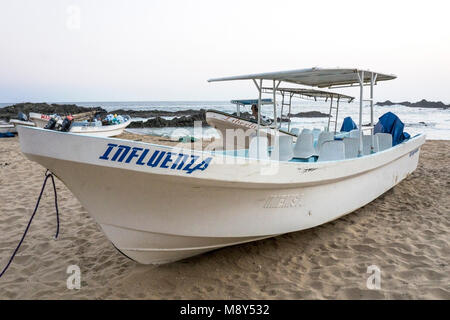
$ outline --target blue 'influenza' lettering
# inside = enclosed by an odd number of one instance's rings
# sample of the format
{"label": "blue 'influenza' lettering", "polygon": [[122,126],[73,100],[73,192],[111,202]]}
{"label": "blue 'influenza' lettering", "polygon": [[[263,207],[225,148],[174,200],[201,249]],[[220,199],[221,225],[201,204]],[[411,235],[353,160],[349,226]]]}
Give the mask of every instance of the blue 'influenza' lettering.
{"label": "blue 'influenza' lettering", "polygon": [[[121,145],[117,147],[119,148],[118,149],[112,158],[111,161],[115,161],[122,162],[128,153],[131,148],[128,146]],[[118,161],[117,159],[118,157]]]}
{"label": "blue 'influenza' lettering", "polygon": [[140,166],[146,165],[152,167],[157,167],[174,170],[180,170],[185,171],[188,175],[198,170],[203,171],[208,168],[209,165],[212,160],[212,156],[200,161],[199,156],[155,150],[152,152],[148,149],[137,147],[132,148],[128,146],[108,143],[105,152],[98,159],[116,162],[133,163]]}

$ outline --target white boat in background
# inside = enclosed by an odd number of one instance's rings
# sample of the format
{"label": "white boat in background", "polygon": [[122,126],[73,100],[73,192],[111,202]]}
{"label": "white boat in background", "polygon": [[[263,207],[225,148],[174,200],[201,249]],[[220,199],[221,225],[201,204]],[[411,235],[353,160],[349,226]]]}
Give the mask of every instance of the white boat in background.
{"label": "white boat in background", "polygon": [[27,121],[15,119],[10,119],[10,121],[9,122],[15,126],[13,127],[16,127],[20,125],[23,126],[28,126],[35,127],[36,125],[35,123],[31,121]]}
{"label": "white boat in background", "polygon": [[17,132],[16,129],[13,124],[6,122],[0,122],[0,133],[15,133]]}
{"label": "white boat in background", "polygon": [[51,116],[49,115],[39,113],[31,112],[30,111],[28,119],[29,117],[29,121],[34,123],[36,127],[40,128],[44,128],[48,122],[51,118]]}
{"label": "white boat in background", "polygon": [[[123,116],[124,120],[122,123],[114,124],[102,125],[100,121],[94,122],[84,122],[74,121],[70,127],[69,131],[74,133],[87,134],[95,136],[104,137],[111,137],[116,136],[122,134],[124,130],[131,122],[131,117],[127,115]],[[39,128],[44,128],[48,122],[52,117],[48,115],[37,113],[30,113],[29,116],[30,120]],[[62,120],[59,121],[62,122]]]}
{"label": "white boat in background", "polygon": [[[112,138],[107,138],[18,126],[21,150],[27,157],[53,172],[75,195],[118,250],[134,260],[146,264],[160,264],[178,260],[223,247],[314,227],[338,218],[367,204],[400,182],[416,169],[421,145],[425,142],[425,135],[418,135],[393,146],[377,150],[366,155],[362,152],[366,143],[371,144],[379,138],[372,134],[368,140],[359,132],[358,156],[345,156],[342,141],[326,141],[317,161],[303,162],[292,158],[287,161],[275,160],[283,147],[294,148],[290,137],[279,136],[272,151],[268,152],[267,140],[258,134],[251,143],[248,157],[238,157],[222,152],[207,152]],[[362,122],[363,87],[380,81],[394,79],[395,76],[354,69],[314,69],[309,69],[217,79],[211,81],[247,79],[258,81],[260,89],[264,80],[283,81],[304,85],[329,87],[360,84],[360,126]],[[257,154],[253,153],[255,140],[257,144]]]}
{"label": "white boat in background", "polygon": [[27,120],[26,116],[19,112],[19,117],[25,117],[20,119],[22,119],[23,120],[17,119],[10,119],[9,122],[0,122],[0,133],[7,133],[5,132],[13,133],[17,133],[17,127],[18,125],[27,126],[35,126],[35,123],[28,121]]}
{"label": "white boat in background", "polygon": [[[223,147],[226,149],[249,149],[249,143],[253,135],[252,134],[256,132],[258,126],[256,120],[241,117],[216,110],[207,110],[205,116],[208,124],[220,132],[221,138],[224,143]],[[285,135],[295,137],[295,135],[286,131],[279,129],[275,129],[268,125],[260,125],[260,134],[268,137],[269,146],[273,144],[276,135]],[[241,130],[242,132],[247,134],[242,141],[233,138],[239,135],[236,130]],[[232,134],[227,134],[228,132]]]}
{"label": "white boat in background", "polygon": [[[330,101],[330,111],[328,115],[328,131],[333,123],[336,131],[338,115],[339,103],[343,101],[352,102],[354,97],[338,93],[315,89],[297,88],[281,88],[276,85],[275,89],[268,87],[262,88],[262,92],[273,95],[275,99],[261,99],[261,106],[268,105],[273,105],[274,114],[273,119],[269,124],[260,123],[259,128],[260,134],[268,137],[269,145],[272,146],[277,135],[283,135],[292,136],[295,140],[297,135],[291,131],[291,126],[290,122],[291,112],[292,98],[297,97],[303,99],[309,99]],[[248,105],[258,105],[259,100],[245,99],[247,100],[232,100],[231,103],[236,104],[237,108],[236,115],[214,110],[207,110],[206,115],[206,122],[211,126],[219,131],[224,142],[224,147],[228,149],[232,148],[236,149],[249,148],[249,142],[257,129],[258,125],[256,118],[252,119],[240,117],[240,107]],[[280,116],[277,113],[277,107],[274,93],[282,95]],[[241,130],[245,132],[246,136],[244,141],[239,141],[233,137],[237,136],[236,130]],[[286,119],[288,123],[287,131],[281,129],[281,123]],[[286,107],[288,114],[284,117],[283,112],[284,107]],[[332,104],[336,101],[336,107]],[[335,111],[334,118],[332,112]],[[282,120],[278,123],[278,119]]]}
{"label": "white boat in background", "polygon": [[111,137],[116,136],[122,134],[124,130],[131,122],[131,117],[127,116],[123,116],[125,121],[119,124],[98,125],[98,126],[93,123],[88,123],[88,124],[81,122],[78,123],[76,122],[73,123],[69,131],[73,133],[88,134],[93,136],[104,137]]}

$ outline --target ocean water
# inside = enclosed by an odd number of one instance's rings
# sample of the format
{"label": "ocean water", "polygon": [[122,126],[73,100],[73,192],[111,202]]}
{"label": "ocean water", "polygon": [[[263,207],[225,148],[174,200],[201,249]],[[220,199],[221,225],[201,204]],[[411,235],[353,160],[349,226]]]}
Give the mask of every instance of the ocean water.
{"label": "ocean water", "polygon": [[[392,106],[374,106],[374,114],[375,124],[380,116],[389,111],[396,113],[405,125],[405,131],[413,135],[420,133],[425,133],[428,139],[434,139],[450,140],[450,109],[414,108],[398,105]],[[110,112],[116,109],[135,110],[160,110],[175,111],[191,109],[197,110],[204,109],[215,109],[225,112],[232,113],[236,111],[236,106],[227,101],[143,101],[141,102],[64,102],[81,106],[93,107],[99,106]],[[144,129],[128,129],[131,131],[144,134],[171,135],[190,135],[206,137],[219,136],[215,129],[209,128],[204,128],[201,133],[194,134],[193,128],[148,128]],[[329,103],[304,100],[293,100],[291,113],[295,113],[311,111],[319,111],[325,113],[329,113]],[[302,128],[318,128],[322,129],[327,126],[328,118],[303,118],[291,117],[291,128],[295,127]],[[339,131],[344,117],[351,116],[357,124],[360,110],[358,101],[350,103],[341,103],[339,108],[338,123],[337,127]],[[363,107],[363,123],[370,123],[370,108],[368,105]],[[273,106],[267,105],[262,110],[262,114],[271,118],[273,117]],[[241,112],[250,112],[250,106],[246,107],[241,107]],[[282,128],[287,129],[287,123],[283,123]],[[5,103],[0,103],[0,107],[11,104]],[[287,114],[288,110],[284,109],[282,114]],[[165,117],[169,119],[174,117]]]}

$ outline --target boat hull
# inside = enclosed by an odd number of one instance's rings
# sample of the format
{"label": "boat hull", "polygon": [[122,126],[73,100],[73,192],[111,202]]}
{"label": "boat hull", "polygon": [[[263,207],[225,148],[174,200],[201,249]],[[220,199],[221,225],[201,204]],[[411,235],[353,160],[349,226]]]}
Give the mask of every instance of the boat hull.
{"label": "boat hull", "polygon": [[121,124],[111,125],[106,125],[97,127],[91,126],[78,126],[74,127],[74,126],[70,128],[70,132],[74,133],[83,134],[87,134],[92,136],[103,137],[112,137],[117,136],[123,133],[124,129],[131,123],[131,119],[129,119]]}
{"label": "boat hull", "polygon": [[6,123],[8,124],[0,124],[0,133],[15,133],[17,132],[16,129],[13,124],[12,124]]}
{"label": "boat hull", "polygon": [[15,119],[11,119],[10,122],[10,123],[14,125],[15,128],[20,125],[23,126],[29,126],[34,127],[36,126],[34,122],[28,121],[24,121]]}
{"label": "boat hull", "polygon": [[177,169],[161,165],[153,167],[146,164],[138,165],[140,158],[135,157],[127,163],[128,158],[112,161],[114,150],[106,156],[108,145],[125,145],[150,155],[157,151],[175,153],[187,152],[173,148],[117,139],[98,138],[31,128],[19,127],[19,135],[22,151],[27,157],[52,171],[71,190],[117,248],[126,255],[139,262],[157,264],[171,262],[226,246],[265,238],[289,232],[310,228],[338,218],[365,205],[397,184],[417,168],[420,147],[424,142],[424,136],[419,136],[393,148],[370,156],[336,162],[308,163],[293,163],[213,156],[193,151],[200,159],[210,164],[190,173],[183,168]]}
{"label": "boat hull", "polygon": [[[111,137],[116,136],[122,134],[124,130],[131,122],[131,118],[127,117],[126,121],[120,124],[99,126],[98,127],[94,126],[71,126],[70,131],[71,133],[87,134],[92,136],[103,137]],[[34,113],[30,113],[30,120],[32,120],[36,127],[40,128],[44,128],[48,122],[52,118],[49,116],[44,114]]]}
{"label": "boat hull", "polygon": [[29,115],[29,117],[30,121],[34,123],[36,127],[40,128],[44,128],[48,122],[51,118],[49,115],[37,113],[30,112]]}

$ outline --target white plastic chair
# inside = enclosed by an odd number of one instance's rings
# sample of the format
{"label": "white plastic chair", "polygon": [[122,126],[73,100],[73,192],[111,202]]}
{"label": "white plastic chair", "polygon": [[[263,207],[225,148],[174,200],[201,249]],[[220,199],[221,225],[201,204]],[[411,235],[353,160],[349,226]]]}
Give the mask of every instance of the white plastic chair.
{"label": "white plastic chair", "polygon": [[308,133],[302,133],[297,139],[296,143],[293,149],[293,157],[298,158],[306,159],[312,156],[316,155],[316,153],[313,142],[314,142],[313,135],[314,134]]}
{"label": "white plastic chair", "polygon": [[363,145],[363,155],[370,155],[372,152],[371,153],[372,136],[373,138],[373,153],[374,153],[378,152],[379,148],[378,147],[378,141],[377,136],[367,135],[363,135],[362,139]]}
{"label": "white plastic chair", "polygon": [[356,129],[352,130],[349,133],[349,137],[352,138],[358,138],[359,140],[360,130]]}
{"label": "white plastic chair", "polygon": [[318,161],[332,161],[341,160],[345,159],[345,146],[343,141],[337,140],[334,140],[330,141],[326,141],[321,145]]}
{"label": "white plastic chair", "polygon": [[316,154],[320,154],[321,145],[325,142],[328,141],[333,141],[334,139],[334,133],[326,131],[324,131],[319,134],[318,141],[316,147]]}
{"label": "white plastic chair", "polygon": [[[249,158],[253,158],[258,159],[265,160],[269,159],[268,150],[268,137],[264,136],[260,136],[259,139],[255,136],[251,138],[249,146]],[[259,141],[259,158],[258,155],[258,139]]]}
{"label": "white plastic chair", "polygon": [[382,151],[388,149],[392,147],[392,135],[388,133],[376,133],[375,135],[378,139],[378,145],[379,151]]}
{"label": "white plastic chair", "polygon": [[301,133],[302,134],[307,133],[311,133],[312,132],[311,129],[305,128],[304,128]]}
{"label": "white plastic chair", "polygon": [[284,161],[288,161],[292,159],[293,157],[293,141],[292,136],[282,135],[274,137],[274,145],[271,154],[270,158],[273,160]]}
{"label": "white plastic chair", "polygon": [[313,136],[314,140],[317,140],[321,132],[321,130],[317,128],[314,128],[312,131]]}
{"label": "white plastic chair", "polygon": [[358,156],[359,143],[359,139],[355,138],[344,138],[343,140],[345,147],[345,157],[346,159],[355,158]]}
{"label": "white plastic chair", "polygon": [[298,136],[300,132],[299,128],[292,128],[290,131],[290,133],[294,134],[294,135]]}

